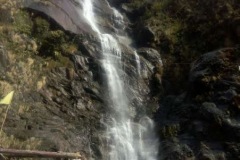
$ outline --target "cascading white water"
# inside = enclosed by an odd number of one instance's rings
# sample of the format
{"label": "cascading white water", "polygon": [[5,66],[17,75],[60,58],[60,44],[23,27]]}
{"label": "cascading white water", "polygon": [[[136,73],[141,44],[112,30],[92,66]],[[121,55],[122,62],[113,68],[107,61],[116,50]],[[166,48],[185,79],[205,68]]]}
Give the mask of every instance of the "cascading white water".
{"label": "cascading white water", "polygon": [[135,60],[137,65],[137,71],[139,76],[141,76],[141,65],[140,58],[137,53],[138,52],[134,51]]}
{"label": "cascading white water", "polygon": [[[84,16],[87,21],[92,28],[98,35],[101,42],[102,52],[103,57],[102,61],[102,65],[106,73],[108,84],[108,89],[110,100],[109,107],[112,107],[113,112],[114,115],[110,117],[111,121],[106,125],[108,125],[107,129],[106,134],[107,139],[110,150],[108,155],[105,159],[112,160],[157,160],[157,146],[156,139],[154,135],[154,125],[151,119],[146,117],[142,119],[139,123],[134,123],[131,119],[129,112],[129,100],[125,93],[124,84],[122,78],[123,75],[121,74],[122,64],[121,58],[122,54],[121,49],[117,41],[113,36],[109,34],[101,33],[94,16],[92,0],[84,0],[83,5]],[[116,24],[121,26],[123,19],[120,13],[113,9],[113,11],[117,20]],[[139,74],[140,72],[140,60],[138,56],[139,55],[135,55],[138,69]]]}

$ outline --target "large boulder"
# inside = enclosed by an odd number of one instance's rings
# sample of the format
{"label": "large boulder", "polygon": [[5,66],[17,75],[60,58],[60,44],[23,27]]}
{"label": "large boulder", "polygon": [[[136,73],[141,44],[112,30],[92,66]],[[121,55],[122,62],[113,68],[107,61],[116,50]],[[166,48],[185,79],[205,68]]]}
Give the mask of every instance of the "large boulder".
{"label": "large boulder", "polygon": [[[222,94],[232,88],[238,88],[239,68],[238,64],[239,60],[238,56],[239,52],[239,49],[231,48],[225,48],[227,49],[223,49],[212,52],[207,53],[203,55],[197,60],[193,63],[191,69],[189,79],[191,86],[191,91],[195,96],[198,95],[203,95],[204,93],[208,93],[208,100],[209,99],[213,98],[214,95],[219,94],[223,95]],[[208,92],[214,92],[211,94]],[[233,97],[228,97],[231,98]]]}

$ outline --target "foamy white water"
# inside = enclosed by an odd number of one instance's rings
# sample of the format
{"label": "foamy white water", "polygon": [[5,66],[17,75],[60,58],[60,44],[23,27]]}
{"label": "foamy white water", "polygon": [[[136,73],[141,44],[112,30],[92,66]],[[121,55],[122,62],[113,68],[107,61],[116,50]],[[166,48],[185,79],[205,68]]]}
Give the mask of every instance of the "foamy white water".
{"label": "foamy white water", "polygon": [[[83,9],[85,18],[94,31],[97,33],[101,42],[103,60],[102,61],[102,65],[106,73],[108,84],[108,89],[110,100],[109,107],[113,107],[113,114],[110,118],[110,122],[107,123],[108,128],[106,132],[106,136],[109,143],[108,145],[110,149],[109,153],[105,159],[110,160],[157,160],[158,146],[157,139],[154,133],[154,123],[150,118],[146,117],[142,118],[139,123],[133,122],[129,114],[130,111],[129,106],[129,100],[125,93],[124,84],[121,73],[119,72],[122,68],[122,62],[121,60],[122,52],[116,39],[110,34],[102,33],[97,25],[93,10],[93,5],[92,0],[83,0]],[[123,25],[123,17],[117,10],[113,9],[115,23],[119,25]],[[136,63],[137,62],[138,73],[140,74],[140,59],[135,52]],[[82,2],[79,0],[80,4]]]}

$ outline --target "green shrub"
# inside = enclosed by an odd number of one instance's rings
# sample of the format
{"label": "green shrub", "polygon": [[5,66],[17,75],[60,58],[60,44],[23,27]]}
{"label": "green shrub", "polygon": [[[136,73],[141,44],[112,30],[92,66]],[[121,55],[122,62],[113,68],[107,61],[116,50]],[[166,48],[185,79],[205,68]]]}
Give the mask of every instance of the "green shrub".
{"label": "green shrub", "polygon": [[41,17],[38,17],[34,19],[34,26],[33,35],[37,38],[42,39],[46,36],[47,36],[50,29],[50,25],[48,21],[47,21]]}
{"label": "green shrub", "polygon": [[23,10],[22,10],[18,12],[17,12],[15,16],[14,17],[14,26],[16,31],[24,34],[31,35],[32,31],[33,25],[31,18],[29,17],[29,13]]}

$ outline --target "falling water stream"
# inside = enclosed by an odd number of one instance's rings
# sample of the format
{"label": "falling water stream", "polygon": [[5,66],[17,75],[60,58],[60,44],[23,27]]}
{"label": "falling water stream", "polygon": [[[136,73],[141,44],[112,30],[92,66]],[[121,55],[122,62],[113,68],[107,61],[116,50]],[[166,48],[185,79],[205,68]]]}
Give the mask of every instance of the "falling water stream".
{"label": "falling water stream", "polygon": [[[88,23],[91,27],[97,34],[101,42],[102,53],[102,57],[101,63],[105,71],[108,84],[108,90],[110,98],[108,106],[113,108],[113,114],[110,118],[110,122],[108,122],[107,127],[106,135],[109,149],[110,150],[105,159],[110,160],[157,160],[157,140],[154,134],[154,125],[151,119],[147,117],[142,118],[138,123],[134,122],[129,114],[129,100],[125,92],[124,86],[124,82],[122,79],[122,72],[120,72],[122,68],[122,52],[118,42],[111,34],[102,33],[99,28],[96,22],[95,15],[93,8],[93,0],[84,0],[83,4],[83,8],[84,16]],[[115,23],[120,25],[122,20],[122,15],[113,8],[113,12],[117,20]],[[135,51],[135,57],[139,75],[140,73],[140,61],[139,57]]]}
{"label": "falling water stream", "polygon": [[137,65],[137,71],[139,76],[141,76],[141,65],[140,58],[137,53],[138,52],[134,51],[135,60]]}

